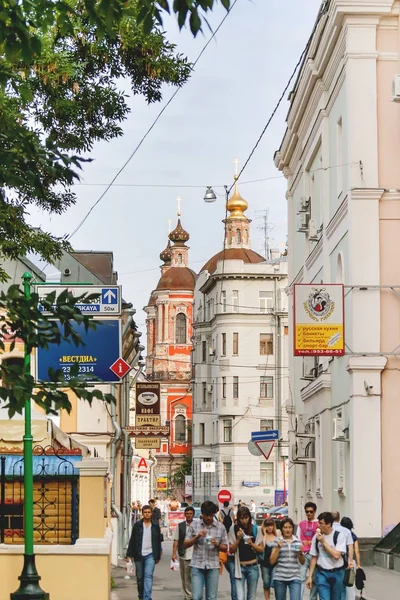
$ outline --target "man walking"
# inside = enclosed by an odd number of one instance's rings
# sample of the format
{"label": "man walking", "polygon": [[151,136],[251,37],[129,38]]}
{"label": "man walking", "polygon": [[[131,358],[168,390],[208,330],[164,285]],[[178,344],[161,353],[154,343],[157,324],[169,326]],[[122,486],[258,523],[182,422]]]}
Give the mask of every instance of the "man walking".
{"label": "man walking", "polygon": [[151,507],[152,511],[152,522],[157,525],[161,526],[162,523],[161,514],[160,508],[158,507],[155,499],[150,499],[149,502],[149,506]]}
{"label": "man walking", "polygon": [[[301,599],[304,595],[305,585],[310,564],[311,558],[310,552],[312,541],[318,527],[318,521],[316,518],[316,513],[317,507],[315,503],[311,502],[307,502],[304,506],[306,517],[307,518],[299,523],[296,534],[298,539],[302,542],[302,551],[305,557],[305,563],[300,566],[301,578],[302,585],[301,590]],[[310,593],[309,600],[317,600],[317,596],[318,596],[314,578]]]}
{"label": "man walking", "polygon": [[202,600],[204,586],[206,593],[206,600],[216,600],[218,592],[219,574],[220,567],[219,558],[219,552],[226,552],[228,543],[227,533],[223,524],[217,521],[214,517],[218,510],[217,506],[212,501],[204,501],[201,506],[201,518],[193,522],[191,535],[190,539],[184,540],[184,549],[193,547],[193,554],[191,562],[191,576],[192,600]]}
{"label": "man walking", "polygon": [[191,591],[191,569],[190,564],[193,553],[193,546],[189,548],[185,549],[184,544],[185,539],[190,539],[192,536],[192,532],[191,525],[193,521],[195,512],[192,507],[187,507],[185,510],[185,521],[180,522],[175,529],[173,537],[173,543],[172,560],[176,561],[177,557],[177,552],[179,557],[180,571],[185,600],[191,600],[192,596]]}
{"label": "man walking", "polygon": [[[346,568],[353,569],[354,563],[353,561],[354,557],[354,541],[350,530],[344,527],[340,523],[340,513],[337,511],[332,511],[333,521],[334,519],[333,526],[334,531],[338,531],[342,533],[346,541],[347,552],[345,559],[345,564]],[[341,600],[346,600],[346,594],[347,588],[343,585]]]}
{"label": "man walking", "polygon": [[341,600],[345,567],[345,562],[343,557],[346,553],[346,543],[343,533],[333,530],[333,517],[331,513],[327,512],[323,512],[318,517],[318,528],[316,534],[313,539],[310,552],[311,556],[310,569],[307,584],[308,589],[312,589],[312,582],[315,568],[316,570],[316,584],[320,600]]}
{"label": "man walking", "polygon": [[139,600],[152,600],[152,590],[154,569],[160,560],[162,551],[161,540],[161,533],[159,525],[152,522],[152,510],[149,505],[145,505],[142,509],[142,514],[143,518],[134,525],[132,531],[127,552],[127,557],[133,559],[135,563],[138,594]]}

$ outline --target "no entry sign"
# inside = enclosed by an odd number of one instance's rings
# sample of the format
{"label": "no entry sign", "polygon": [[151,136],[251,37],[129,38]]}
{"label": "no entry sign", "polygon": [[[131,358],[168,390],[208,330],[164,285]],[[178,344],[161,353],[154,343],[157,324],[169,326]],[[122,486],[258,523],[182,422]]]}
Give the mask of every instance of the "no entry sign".
{"label": "no entry sign", "polygon": [[221,503],[226,502],[224,501],[230,502],[232,498],[231,492],[227,490],[220,490],[217,496],[219,502]]}

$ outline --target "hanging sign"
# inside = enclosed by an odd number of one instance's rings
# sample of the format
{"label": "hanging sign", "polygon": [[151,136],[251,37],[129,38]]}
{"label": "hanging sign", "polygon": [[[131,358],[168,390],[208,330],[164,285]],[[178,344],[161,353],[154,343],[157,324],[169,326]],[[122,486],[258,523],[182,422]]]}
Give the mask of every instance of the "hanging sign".
{"label": "hanging sign", "polygon": [[155,382],[136,382],[136,415],[145,415],[147,416],[160,415],[160,384]]}
{"label": "hanging sign", "polygon": [[294,284],[294,356],[341,356],[345,353],[344,330],[344,286],[340,284]]}

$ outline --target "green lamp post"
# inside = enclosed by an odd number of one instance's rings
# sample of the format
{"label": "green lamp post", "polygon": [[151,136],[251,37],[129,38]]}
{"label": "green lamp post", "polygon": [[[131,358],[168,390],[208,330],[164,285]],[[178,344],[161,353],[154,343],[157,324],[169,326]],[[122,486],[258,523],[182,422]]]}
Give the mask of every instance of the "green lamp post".
{"label": "green lamp post", "polygon": [[[18,590],[10,595],[11,600],[49,600],[49,594],[43,591],[40,587],[39,582],[41,578],[38,574],[35,563],[34,544],[33,501],[33,440],[31,428],[31,398],[26,398],[25,403],[25,432],[23,437],[24,457],[24,562],[22,571],[19,577],[20,582],[20,586]],[[32,276],[28,271],[22,276],[25,297],[29,300],[31,296],[30,291]],[[24,373],[30,375],[30,355],[25,348],[24,361]]]}

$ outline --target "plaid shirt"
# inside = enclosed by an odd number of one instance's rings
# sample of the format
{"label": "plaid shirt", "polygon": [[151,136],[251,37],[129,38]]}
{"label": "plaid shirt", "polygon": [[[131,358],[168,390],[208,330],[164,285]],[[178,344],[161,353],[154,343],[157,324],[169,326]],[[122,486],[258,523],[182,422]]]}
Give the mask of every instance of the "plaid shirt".
{"label": "plaid shirt", "polygon": [[206,529],[207,533],[206,537],[202,537],[197,540],[193,547],[193,554],[190,566],[202,569],[219,569],[220,565],[219,558],[219,551],[214,545],[207,542],[205,538],[215,539],[219,544],[226,545],[228,544],[227,532],[223,524],[214,519],[211,526],[206,526],[201,518],[193,521],[187,534],[187,538],[191,539],[197,535],[201,530]]}

